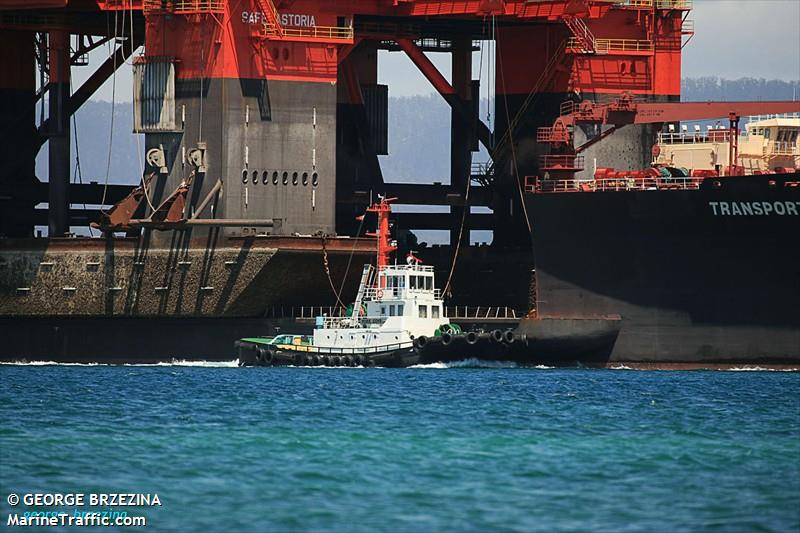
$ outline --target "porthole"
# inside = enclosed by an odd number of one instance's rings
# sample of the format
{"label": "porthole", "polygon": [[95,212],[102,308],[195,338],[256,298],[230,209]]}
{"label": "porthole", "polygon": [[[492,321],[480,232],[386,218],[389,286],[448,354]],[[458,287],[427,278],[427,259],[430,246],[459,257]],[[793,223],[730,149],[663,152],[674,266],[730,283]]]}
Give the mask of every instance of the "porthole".
{"label": "porthole", "polygon": [[262,174],[262,183],[264,184],[268,184],[269,179],[269,175],[267,171],[263,171]]}
{"label": "porthole", "polygon": [[288,48],[284,48],[283,51],[283,58],[284,60],[288,60],[289,58],[289,50]]}
{"label": "porthole", "polygon": [[304,172],[302,176],[302,182],[304,186],[307,186],[308,184],[308,173],[306,172]]}
{"label": "porthole", "polygon": [[242,181],[245,185],[248,181],[248,172],[246,169],[242,171]]}
{"label": "porthole", "polygon": [[314,172],[312,175],[312,186],[316,187],[318,184],[318,173]]}
{"label": "porthole", "polygon": [[282,181],[283,185],[287,185],[288,183],[288,172],[285,172],[285,170],[282,174]]}
{"label": "porthole", "polygon": [[292,183],[295,187],[298,183],[298,174],[297,172],[293,172],[292,177]]}
{"label": "porthole", "polygon": [[258,173],[255,169],[252,173],[252,180],[253,184],[257,184],[258,182]]}
{"label": "porthole", "polygon": [[277,185],[279,180],[278,173],[277,171],[274,171],[272,175],[272,183],[275,185]]}

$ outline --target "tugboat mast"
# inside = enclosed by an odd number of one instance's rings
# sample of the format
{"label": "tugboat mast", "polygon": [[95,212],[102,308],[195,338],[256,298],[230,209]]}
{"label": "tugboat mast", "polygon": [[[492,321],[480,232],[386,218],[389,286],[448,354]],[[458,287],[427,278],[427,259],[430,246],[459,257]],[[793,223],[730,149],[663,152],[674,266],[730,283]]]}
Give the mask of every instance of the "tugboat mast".
{"label": "tugboat mast", "polygon": [[377,214],[377,231],[374,233],[367,233],[367,235],[377,237],[377,267],[379,284],[382,287],[385,282],[379,273],[390,265],[390,254],[398,248],[392,244],[390,236],[389,217],[391,210],[391,202],[398,199],[394,197],[390,198],[383,197],[379,197],[379,202],[373,204],[367,208],[367,212],[373,212]]}

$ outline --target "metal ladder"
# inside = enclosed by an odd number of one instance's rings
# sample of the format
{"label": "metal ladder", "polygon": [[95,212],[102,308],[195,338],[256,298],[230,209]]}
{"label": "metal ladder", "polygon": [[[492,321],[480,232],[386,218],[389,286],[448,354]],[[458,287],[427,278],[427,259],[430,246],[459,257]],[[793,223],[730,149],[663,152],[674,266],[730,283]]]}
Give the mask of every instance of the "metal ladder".
{"label": "metal ladder", "polygon": [[357,295],[353,307],[352,315],[350,320],[351,326],[355,327],[357,325],[361,307],[361,305],[374,270],[372,265],[366,264],[364,267]]}

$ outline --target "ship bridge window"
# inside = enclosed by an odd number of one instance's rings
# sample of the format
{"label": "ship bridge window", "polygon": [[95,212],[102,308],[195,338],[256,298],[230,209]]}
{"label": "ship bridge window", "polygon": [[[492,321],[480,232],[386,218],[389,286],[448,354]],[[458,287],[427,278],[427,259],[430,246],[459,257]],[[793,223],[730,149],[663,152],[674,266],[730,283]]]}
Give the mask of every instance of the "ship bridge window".
{"label": "ship bridge window", "polygon": [[419,308],[419,318],[427,318],[427,306],[425,305],[420,305]]}
{"label": "ship bridge window", "polygon": [[410,280],[409,287],[410,289],[415,290],[417,287],[416,281],[417,277],[415,276],[410,276]]}
{"label": "ship bridge window", "polygon": [[430,276],[426,276],[425,279],[425,289],[428,290],[432,290],[433,286],[433,278]]}
{"label": "ship bridge window", "polygon": [[431,318],[438,319],[440,316],[440,307],[437,305],[433,306],[431,306]]}
{"label": "ship bridge window", "polygon": [[397,307],[397,314],[398,316],[402,316],[404,311],[404,305],[402,304],[398,304]]}
{"label": "ship bridge window", "polygon": [[395,305],[390,305],[389,308],[389,316],[395,316],[396,309]]}
{"label": "ship bridge window", "polygon": [[764,138],[766,139],[770,139],[771,128],[765,128],[764,131]]}

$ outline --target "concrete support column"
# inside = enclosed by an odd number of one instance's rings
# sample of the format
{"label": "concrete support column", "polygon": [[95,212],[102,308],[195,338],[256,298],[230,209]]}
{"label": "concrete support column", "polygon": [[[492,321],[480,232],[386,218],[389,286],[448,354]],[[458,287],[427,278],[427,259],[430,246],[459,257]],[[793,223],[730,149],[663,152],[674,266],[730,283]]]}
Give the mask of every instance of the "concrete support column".
{"label": "concrete support column", "polygon": [[[471,156],[471,149],[473,142],[473,128],[464,115],[452,107],[451,115],[450,182],[457,192],[465,193],[467,183],[470,178]],[[469,37],[459,36],[453,40],[452,57],[452,88],[463,103],[468,104],[472,98],[471,91],[471,41]],[[458,239],[464,207],[455,207],[451,208],[452,226],[450,232],[450,244],[455,245]],[[467,244],[469,240],[469,230],[465,227],[461,236],[462,244]],[[471,109],[470,105],[465,106]]]}
{"label": "concrete support column", "polygon": [[49,237],[63,237],[69,230],[69,195],[70,173],[70,116],[68,108],[68,102],[70,95],[70,61],[69,32],[65,30],[51,30],[49,34],[49,56],[50,78],[49,103],[49,129],[47,133],[49,142],[49,208],[48,217]]}

